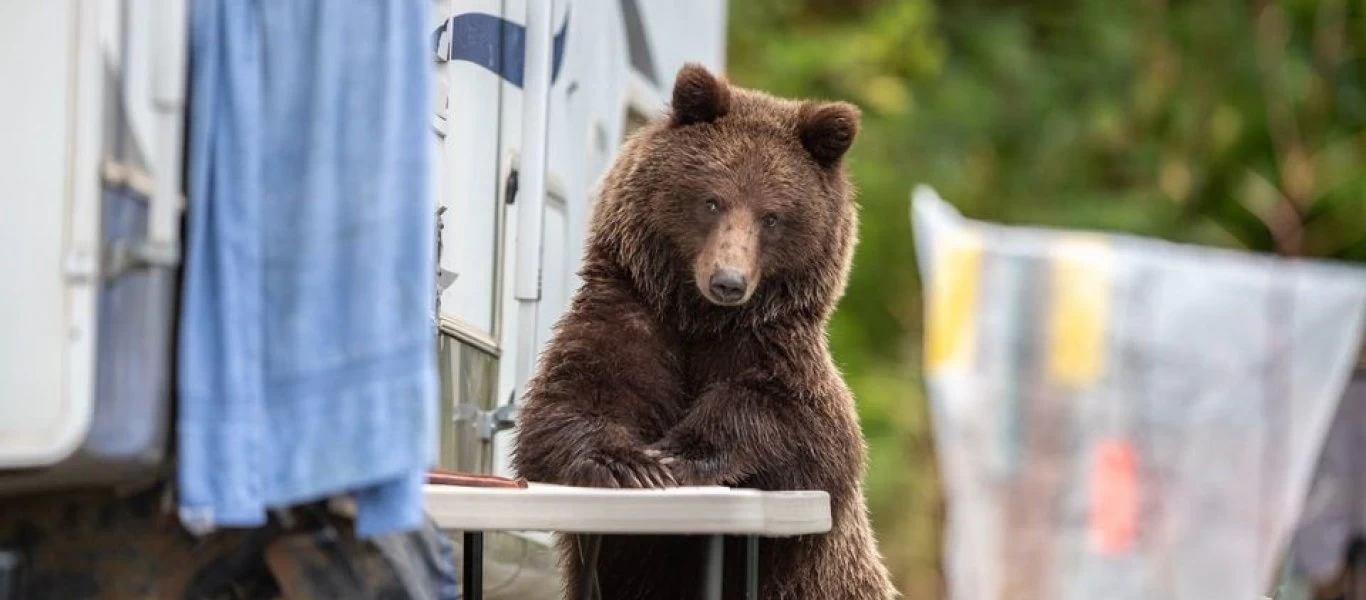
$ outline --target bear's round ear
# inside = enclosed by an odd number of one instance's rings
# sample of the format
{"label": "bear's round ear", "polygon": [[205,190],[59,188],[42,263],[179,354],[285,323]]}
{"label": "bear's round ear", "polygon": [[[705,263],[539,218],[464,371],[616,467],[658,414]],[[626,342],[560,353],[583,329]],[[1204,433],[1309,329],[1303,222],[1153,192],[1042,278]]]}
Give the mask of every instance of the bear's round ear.
{"label": "bear's round ear", "polygon": [[684,65],[678,74],[673,88],[671,108],[671,124],[676,127],[701,122],[712,122],[726,114],[730,107],[730,92],[728,84],[711,73],[704,67],[695,63],[689,63]]}
{"label": "bear's round ear", "polygon": [[858,108],[851,104],[843,102],[821,103],[804,103],[798,113],[797,132],[802,144],[820,165],[827,168],[837,165],[851,146],[857,134],[861,114]]}

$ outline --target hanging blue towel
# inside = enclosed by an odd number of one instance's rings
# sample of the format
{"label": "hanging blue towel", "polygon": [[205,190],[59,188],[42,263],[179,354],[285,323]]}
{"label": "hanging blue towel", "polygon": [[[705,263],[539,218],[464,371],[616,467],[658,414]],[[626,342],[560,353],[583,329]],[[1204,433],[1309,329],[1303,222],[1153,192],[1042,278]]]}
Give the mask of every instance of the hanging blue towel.
{"label": "hanging blue towel", "polygon": [[421,484],[436,451],[437,387],[433,320],[435,271],[429,98],[431,58],[427,46],[428,0],[195,0],[192,6],[192,46],[188,245],[179,334],[178,477],[182,522],[192,531],[263,524],[267,510],[346,493],[355,494],[362,536],[410,530],[422,523]]}

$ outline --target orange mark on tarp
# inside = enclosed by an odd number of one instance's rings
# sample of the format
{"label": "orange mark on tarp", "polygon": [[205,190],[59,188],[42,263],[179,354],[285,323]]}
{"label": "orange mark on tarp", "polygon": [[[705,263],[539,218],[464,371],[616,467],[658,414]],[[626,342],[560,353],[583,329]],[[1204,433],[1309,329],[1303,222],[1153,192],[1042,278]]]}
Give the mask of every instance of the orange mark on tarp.
{"label": "orange mark on tarp", "polygon": [[1132,548],[1137,533],[1138,521],[1138,487],[1137,456],[1133,447],[1127,440],[1105,440],[1096,449],[1091,495],[1090,535],[1093,546],[1101,553],[1111,555],[1123,553]]}

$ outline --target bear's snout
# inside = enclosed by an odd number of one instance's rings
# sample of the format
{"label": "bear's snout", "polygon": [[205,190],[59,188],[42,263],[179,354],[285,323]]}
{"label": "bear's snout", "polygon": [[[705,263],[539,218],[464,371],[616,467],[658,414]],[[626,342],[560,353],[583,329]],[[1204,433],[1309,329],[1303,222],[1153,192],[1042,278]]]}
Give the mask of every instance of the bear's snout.
{"label": "bear's snout", "polygon": [[721,306],[738,306],[747,303],[753,295],[760,279],[760,241],[759,228],[751,211],[742,207],[727,211],[712,223],[707,238],[695,260],[695,283],[702,296],[710,303]]}
{"label": "bear's snout", "polygon": [[727,305],[735,305],[744,301],[747,290],[746,276],[738,270],[722,268],[714,272],[710,279],[710,287],[713,298],[720,304]]}

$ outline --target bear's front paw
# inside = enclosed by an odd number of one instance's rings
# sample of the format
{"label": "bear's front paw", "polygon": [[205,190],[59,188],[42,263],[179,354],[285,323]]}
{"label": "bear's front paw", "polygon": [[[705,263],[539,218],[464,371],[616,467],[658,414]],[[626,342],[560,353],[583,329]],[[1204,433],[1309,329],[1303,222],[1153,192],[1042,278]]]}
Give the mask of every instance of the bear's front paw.
{"label": "bear's front paw", "polygon": [[657,444],[646,449],[645,454],[666,468],[677,485],[684,486],[704,486],[717,484],[703,472],[700,464],[696,461],[683,458],[673,451],[666,445]]}
{"label": "bear's front paw", "polygon": [[657,460],[648,456],[641,450],[604,453],[595,453],[577,460],[570,470],[571,485],[586,487],[629,488],[655,488],[677,486],[676,482],[668,469]]}

